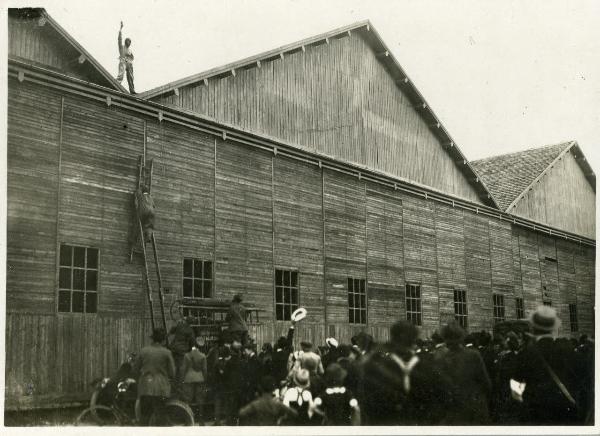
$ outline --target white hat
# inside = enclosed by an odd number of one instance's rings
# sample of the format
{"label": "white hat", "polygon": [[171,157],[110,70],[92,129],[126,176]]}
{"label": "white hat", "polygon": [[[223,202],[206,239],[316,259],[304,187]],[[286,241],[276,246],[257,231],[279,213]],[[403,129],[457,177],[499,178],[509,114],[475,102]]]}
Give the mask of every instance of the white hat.
{"label": "white hat", "polygon": [[296,322],[301,320],[305,318],[307,314],[307,310],[306,309],[301,307],[301,308],[296,309],[291,315],[291,320],[296,321]]}
{"label": "white hat", "polygon": [[337,340],[335,338],[331,337],[325,339],[325,341],[328,346],[333,348],[337,348],[339,344]]}

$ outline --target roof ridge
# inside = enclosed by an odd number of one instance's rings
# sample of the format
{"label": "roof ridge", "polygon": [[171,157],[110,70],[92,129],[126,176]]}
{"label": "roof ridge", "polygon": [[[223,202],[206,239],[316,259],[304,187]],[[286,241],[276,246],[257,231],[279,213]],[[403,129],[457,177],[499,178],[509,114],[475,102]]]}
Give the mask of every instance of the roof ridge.
{"label": "roof ridge", "polygon": [[526,153],[537,150],[541,150],[554,147],[562,146],[566,147],[571,145],[575,140],[566,140],[568,141],[557,142],[559,143],[545,145],[536,147],[531,147],[523,150],[506,153],[500,154],[470,161],[473,164],[478,164],[483,162],[490,161],[510,156],[514,156],[520,154]]}

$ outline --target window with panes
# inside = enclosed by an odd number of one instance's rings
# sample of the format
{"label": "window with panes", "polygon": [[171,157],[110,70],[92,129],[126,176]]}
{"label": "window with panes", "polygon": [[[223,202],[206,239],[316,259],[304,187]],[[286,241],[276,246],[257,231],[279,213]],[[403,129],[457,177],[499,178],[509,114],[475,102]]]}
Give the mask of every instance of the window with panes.
{"label": "window with panes", "polygon": [[367,324],[367,306],[366,283],[364,279],[347,278],[348,296],[349,323],[354,324]]}
{"label": "window with panes", "polygon": [[515,301],[516,311],[516,317],[517,319],[521,319],[525,318],[524,307],[524,302],[523,298],[516,297]]}
{"label": "window with panes", "polygon": [[577,332],[578,330],[578,324],[577,309],[576,304],[569,304],[569,310],[570,328],[571,332]]}
{"label": "window with panes", "polygon": [[406,284],[405,302],[406,308],[406,314],[407,320],[418,326],[422,326],[422,315],[421,292],[421,286],[416,284]]}
{"label": "window with panes", "polygon": [[469,328],[468,327],[468,315],[467,311],[466,290],[456,289],[454,291],[454,307],[455,319],[458,324],[465,329]]}
{"label": "window with panes", "polygon": [[298,272],[293,270],[275,269],[275,308],[276,320],[291,320],[291,315],[299,306],[299,295]]}
{"label": "window with panes", "polygon": [[58,312],[89,313],[97,313],[98,294],[99,250],[95,248],[62,244],[60,245],[59,266]]}
{"label": "window with panes", "polygon": [[213,294],[213,262],[194,258],[184,258],[183,263],[183,297],[194,298],[210,298]]}
{"label": "window with panes", "polygon": [[493,318],[495,323],[501,322],[505,320],[505,312],[504,295],[498,294],[493,294]]}

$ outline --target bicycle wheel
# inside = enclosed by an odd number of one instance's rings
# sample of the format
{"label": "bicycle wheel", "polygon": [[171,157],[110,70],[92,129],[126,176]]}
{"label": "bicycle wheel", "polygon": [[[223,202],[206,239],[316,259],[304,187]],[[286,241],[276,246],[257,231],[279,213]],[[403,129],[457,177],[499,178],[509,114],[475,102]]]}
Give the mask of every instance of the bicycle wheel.
{"label": "bicycle wheel", "polygon": [[120,426],[121,424],[120,420],[113,410],[110,408],[105,406],[97,405],[97,406],[86,408],[76,419],[74,425],[77,426]]}
{"label": "bicycle wheel", "polygon": [[158,418],[155,413],[150,418],[149,422],[150,426],[194,426],[194,419],[193,412],[189,406],[184,402],[174,399],[166,401],[164,412],[162,414],[162,419]]}

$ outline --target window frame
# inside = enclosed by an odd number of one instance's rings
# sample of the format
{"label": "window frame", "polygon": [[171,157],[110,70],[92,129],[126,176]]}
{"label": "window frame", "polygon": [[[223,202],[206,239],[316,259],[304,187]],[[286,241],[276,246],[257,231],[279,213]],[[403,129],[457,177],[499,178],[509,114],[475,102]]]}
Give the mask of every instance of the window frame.
{"label": "window frame", "polygon": [[[93,315],[97,314],[100,303],[100,296],[101,282],[100,277],[101,251],[99,247],[67,242],[60,242],[57,248],[56,271],[56,298],[55,309],[57,314],[63,315],[68,314],[88,315]],[[79,293],[83,294],[82,311],[73,311],[73,297],[74,293]],[[74,289],[74,270],[83,271],[83,289]],[[68,269],[70,273],[69,281],[70,283],[70,288],[61,287],[61,269]],[[84,249],[84,267],[75,265],[75,249]],[[62,265],[61,252],[63,246],[70,248],[70,265]],[[69,291],[69,311],[61,310],[61,293]],[[88,271],[93,271],[96,273],[95,290],[88,290]],[[96,267],[92,268],[88,267],[88,250],[96,250]],[[88,294],[94,294],[96,299],[95,306],[95,311],[87,311]]]}
{"label": "window frame", "polygon": [[[500,322],[504,322],[506,319],[506,310],[505,312],[506,307],[505,303],[504,294],[497,293],[493,293],[493,315],[494,325]],[[497,304],[499,300],[501,304]]]}
{"label": "window frame", "polygon": [[577,304],[575,303],[569,303],[568,306],[569,310],[569,314],[570,332],[574,333],[579,332],[579,325],[578,321]]}
{"label": "window frame", "polygon": [[[347,277],[347,284],[346,282],[348,305],[348,323],[352,325],[368,325],[368,296],[367,283],[366,279],[350,277]],[[359,317],[359,322],[356,321],[356,315],[358,311]],[[358,292],[356,292],[356,284],[358,281]],[[350,283],[352,283],[352,291],[350,288]],[[363,300],[362,296],[364,296],[364,307],[363,304]],[[355,304],[358,300],[358,306]],[[353,305],[350,304],[352,299]]]}
{"label": "window frame", "polygon": [[[405,283],[405,305],[406,319],[412,323],[417,326],[422,326],[422,317],[423,313],[422,300],[422,285],[419,283]],[[418,296],[413,296],[411,292],[408,291],[412,289],[418,291]],[[416,302],[416,306],[412,304],[413,301]],[[412,310],[415,306],[416,310]],[[411,304],[408,304],[410,300]]]}
{"label": "window frame", "polygon": [[516,317],[518,320],[525,319],[525,308],[524,301],[523,297],[515,297],[515,313]]}
{"label": "window frame", "polygon": [[[192,257],[184,256],[182,262],[182,271],[181,282],[182,286],[181,291],[181,296],[184,298],[197,298],[201,299],[208,298],[213,298],[214,294],[214,264],[213,260],[204,259],[196,257]],[[186,280],[191,280],[191,296],[185,296],[185,286]],[[201,276],[196,278],[195,274],[196,262],[202,262],[202,267]],[[186,276],[186,261],[191,261],[192,267],[192,276]],[[201,293],[201,297],[196,297],[194,292],[196,288],[195,284],[196,280],[200,282]],[[204,272],[206,263],[210,263],[210,279],[207,279]],[[204,292],[205,289],[204,282],[210,282],[210,295],[206,296]]]}
{"label": "window frame", "polygon": [[[302,306],[300,304],[300,274],[299,269],[283,267],[275,267],[273,271],[273,297],[274,317],[275,321],[290,321],[292,312]],[[285,303],[286,297],[286,288],[289,288],[290,292],[289,303]],[[277,293],[278,295],[278,288],[281,289],[282,302],[278,302]],[[289,272],[289,285],[285,285],[285,274]],[[282,285],[278,285],[278,272],[280,272],[282,277]],[[278,316],[278,306],[282,307],[282,315],[281,320]],[[293,281],[293,275],[296,274],[296,285],[292,287]],[[293,296],[294,290],[296,293],[296,303],[293,303]],[[286,319],[286,306],[289,306],[289,315]]]}
{"label": "window frame", "polygon": [[[463,329],[468,330],[468,313],[467,294],[465,289],[454,288],[454,293],[453,301],[454,305],[454,319]],[[457,300],[457,296],[459,297]]]}

